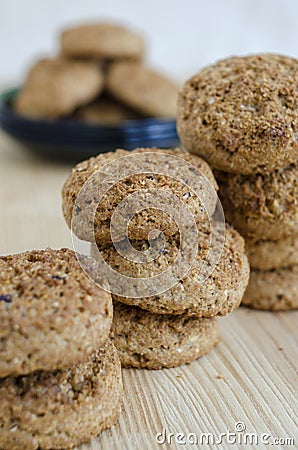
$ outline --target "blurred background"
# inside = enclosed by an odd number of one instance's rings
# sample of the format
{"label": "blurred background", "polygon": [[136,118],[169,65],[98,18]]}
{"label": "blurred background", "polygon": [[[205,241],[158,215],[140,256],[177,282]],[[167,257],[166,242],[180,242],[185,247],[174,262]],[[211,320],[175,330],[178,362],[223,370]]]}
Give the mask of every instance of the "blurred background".
{"label": "blurred background", "polygon": [[148,60],[154,67],[162,69],[166,73],[176,76],[182,80],[196,72],[200,67],[228,55],[267,51],[283,53],[292,56],[297,56],[298,28],[297,24],[298,10],[298,0],[152,0],[145,2],[134,0],[86,0],[79,2],[71,0],[8,0],[1,0],[0,31],[0,84],[14,84],[23,79],[29,66],[35,58],[56,52],[58,46],[57,33],[66,26],[90,20],[112,20],[126,23],[143,32],[149,39]]}

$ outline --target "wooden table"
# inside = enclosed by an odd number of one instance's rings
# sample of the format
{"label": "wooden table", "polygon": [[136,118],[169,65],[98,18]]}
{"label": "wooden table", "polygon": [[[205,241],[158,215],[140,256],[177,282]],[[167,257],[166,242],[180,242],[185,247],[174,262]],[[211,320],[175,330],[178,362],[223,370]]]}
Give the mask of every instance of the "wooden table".
{"label": "wooden table", "polygon": [[[168,370],[155,371],[139,370],[123,370],[125,395],[122,413],[118,424],[111,429],[104,432],[90,444],[82,446],[82,449],[117,449],[121,450],[167,448],[216,448],[220,449],[241,448],[294,448],[294,445],[265,445],[261,443],[261,435],[265,433],[275,438],[294,438],[297,446],[298,442],[296,414],[295,387],[297,380],[295,373],[295,362],[297,358],[297,324],[298,312],[282,313],[260,312],[242,308],[225,318],[220,320],[222,343],[208,355],[190,365]],[[0,133],[0,193],[1,217],[0,253],[5,254],[35,248],[71,246],[70,233],[64,222],[61,212],[60,188],[71,167],[44,162],[25,153],[21,147],[4,135]],[[227,430],[234,433],[236,422],[238,429],[245,428],[245,432],[236,432],[238,443],[234,445],[224,438],[222,443],[196,446],[189,443],[194,439],[193,432],[200,438],[200,433],[211,433],[216,437]],[[246,433],[255,433],[259,438],[259,445],[240,445],[238,438]],[[160,445],[156,440],[156,435],[164,430],[172,445]],[[184,433],[187,444],[181,445],[175,441],[184,440],[183,436],[177,437],[177,433]],[[163,441],[163,435],[158,435],[159,442]]]}

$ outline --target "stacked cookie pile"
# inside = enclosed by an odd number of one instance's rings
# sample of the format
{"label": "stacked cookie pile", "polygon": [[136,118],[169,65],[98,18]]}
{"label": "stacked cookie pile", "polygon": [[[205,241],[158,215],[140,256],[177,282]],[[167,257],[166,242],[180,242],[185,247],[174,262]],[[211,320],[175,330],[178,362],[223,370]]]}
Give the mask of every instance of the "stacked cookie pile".
{"label": "stacked cookie pile", "polygon": [[107,23],[94,23],[96,24],[83,25],[64,30],[61,35],[59,56],[40,60],[30,69],[24,86],[14,102],[14,107],[17,112],[25,116],[50,119],[70,116],[75,119],[97,124],[108,125],[116,124],[126,120],[147,117],[175,117],[178,88],[173,81],[149,68],[143,63],[145,44],[143,37],[134,31],[123,26]]}
{"label": "stacked cookie pile", "polygon": [[220,186],[219,193],[227,218],[245,238],[248,255],[252,270],[250,281],[243,300],[244,304],[260,309],[283,310],[297,308],[298,304],[298,162],[298,60],[284,56],[268,54],[229,58],[204,69],[186,83],[180,95],[178,110],[178,128],[181,141],[190,152],[201,155],[217,170],[216,176]]}
{"label": "stacked cookie pile", "polygon": [[[114,302],[114,313],[111,337],[119,352],[122,366],[155,369],[188,363],[209,351],[218,341],[216,317],[225,315],[238,307],[248,282],[249,268],[244,249],[244,241],[232,227],[227,226],[224,237],[222,226],[213,219],[216,207],[217,185],[209,165],[203,160],[180,149],[167,150],[154,148],[144,148],[131,151],[120,150],[99,155],[76,165],[62,189],[63,211],[67,223],[79,240],[92,243],[91,255],[99,261],[101,274],[108,281]],[[182,259],[182,272],[176,272],[176,260]],[[189,223],[184,210],[189,212],[193,222]],[[191,185],[196,179],[195,190]],[[121,223],[122,217],[128,222]]]}
{"label": "stacked cookie pile", "polygon": [[[122,394],[121,367],[117,351],[109,338],[109,334],[112,320],[112,301],[110,295],[93,283],[81,269],[74,252],[68,249],[54,250],[49,249],[40,251],[32,251],[10,256],[0,257],[0,338],[0,449],[38,449],[71,448],[90,439],[116,422],[119,416]],[[84,258],[85,264],[91,274],[96,268],[93,260]]]}

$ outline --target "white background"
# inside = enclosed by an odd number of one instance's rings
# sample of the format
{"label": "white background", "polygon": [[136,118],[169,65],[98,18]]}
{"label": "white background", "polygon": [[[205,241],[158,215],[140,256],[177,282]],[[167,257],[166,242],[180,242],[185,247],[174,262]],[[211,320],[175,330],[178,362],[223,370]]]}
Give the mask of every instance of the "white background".
{"label": "white background", "polygon": [[58,33],[63,26],[82,21],[109,19],[127,23],[142,31],[149,39],[148,58],[151,64],[182,79],[190,76],[201,67],[227,55],[271,51],[297,56],[298,36],[298,0],[141,0],[0,0],[0,82],[12,83],[22,79],[28,67],[36,57],[54,53],[58,48]]}

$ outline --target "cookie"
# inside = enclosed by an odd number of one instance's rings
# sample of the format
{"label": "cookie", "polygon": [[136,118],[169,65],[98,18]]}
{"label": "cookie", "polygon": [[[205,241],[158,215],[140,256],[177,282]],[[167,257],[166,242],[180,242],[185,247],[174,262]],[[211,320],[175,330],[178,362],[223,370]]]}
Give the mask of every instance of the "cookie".
{"label": "cookie", "polygon": [[111,98],[106,97],[100,98],[92,103],[88,105],[82,107],[76,112],[75,117],[87,123],[93,124],[104,125],[117,125],[126,120],[131,120],[141,118],[140,114],[137,113]]}
{"label": "cookie", "polygon": [[112,426],[117,420],[120,413],[122,394],[121,368],[117,350],[109,340],[104,346],[89,356],[86,361],[67,369],[53,372],[47,372],[39,371],[26,376],[10,377],[0,380],[0,448],[15,450],[71,448],[91,439],[97,435],[103,430]]}
{"label": "cookie", "polygon": [[248,286],[243,298],[243,304],[256,309],[278,311],[285,311],[298,308],[298,264],[289,268],[280,269],[269,271],[264,271],[252,270],[250,280]]}
{"label": "cookie", "polygon": [[[123,216],[130,218],[128,233],[130,239],[147,239],[150,231],[158,229],[167,235],[174,235],[177,231],[177,218],[183,224],[188,221],[174,211],[170,218],[167,208],[186,208],[196,222],[207,220],[207,214],[212,215],[215,209],[217,198],[216,193],[217,185],[212,172],[207,163],[197,156],[189,154],[180,149],[138,148],[132,151],[118,150],[114,152],[104,153],[82,162],[75,167],[62,188],[63,213],[68,225],[80,239],[91,242],[112,242],[111,225],[114,233],[113,240],[121,241],[126,233],[126,228],[118,220],[111,224],[111,218],[117,206],[123,201],[130,201],[128,211],[123,212]],[[108,189],[106,193],[100,191],[104,189]],[[92,180],[85,185],[92,175]],[[195,185],[196,192],[192,189]],[[158,201],[161,206],[157,207]]]}
{"label": "cookie", "polygon": [[182,143],[188,151],[204,157],[214,168],[228,172],[247,174],[266,173],[286,166],[298,160],[298,59],[272,54],[261,54],[248,56],[227,58],[205,68],[186,82],[179,96],[177,118],[178,133]]}
{"label": "cookie", "polygon": [[[222,250],[222,237],[221,230],[216,229],[213,238],[214,252],[208,255],[208,251],[210,247],[210,230],[199,231],[198,246],[196,258],[192,261],[186,260],[190,250],[187,244],[182,245],[177,235],[167,238],[164,246],[154,259],[148,262],[135,263],[126,251],[127,241],[118,247],[119,251],[112,245],[100,248],[100,253],[105,262],[118,274],[128,277],[130,297],[120,295],[115,293],[119,283],[117,278],[109,280],[113,300],[130,305],[136,306],[156,314],[181,314],[197,317],[205,317],[224,316],[239,306],[249,279],[249,266],[244,250],[244,241],[235,230],[227,225],[225,233],[225,242]],[[168,282],[167,277],[172,277],[176,259],[179,251],[188,270],[185,276],[181,278],[174,272],[177,281],[168,289],[164,289]],[[161,273],[166,274],[158,294],[153,296],[141,297],[141,293],[146,291],[146,284],[152,277],[156,287],[158,282],[156,276]],[[131,241],[132,248],[144,254],[148,250],[149,244],[145,241]],[[93,245],[90,252],[94,258],[99,258],[96,249]],[[211,273],[206,272],[202,266],[202,261],[206,261]],[[144,285],[139,288],[136,282],[139,278],[144,279]]]}
{"label": "cookie", "polygon": [[209,352],[219,341],[217,325],[217,319],[206,319],[190,317],[183,315],[178,316],[153,314],[136,307],[125,305],[114,301],[114,313],[113,324],[111,332],[111,338],[118,351],[121,363],[123,367],[129,367],[153,369],[169,368],[189,363]]}
{"label": "cookie", "polygon": [[255,241],[252,239],[246,239],[245,246],[251,268],[259,270],[269,270],[283,268],[287,268],[298,264],[298,235],[290,236],[277,241],[263,240]]}
{"label": "cookie", "polygon": [[298,193],[298,163],[294,163],[283,169],[276,170],[265,175],[257,174],[252,176],[248,176],[232,174],[216,173],[217,179],[220,187],[219,194],[225,213],[227,220],[234,225],[243,236],[252,238],[256,240],[278,240],[294,234],[298,234],[298,205],[297,201]]}
{"label": "cookie", "polygon": [[171,80],[139,63],[122,62],[113,64],[108,71],[106,82],[106,88],[113,96],[129,106],[146,115],[155,117],[175,117],[176,113],[177,102],[179,86]]}
{"label": "cookie", "polygon": [[110,23],[93,23],[74,27],[64,30],[61,35],[61,50],[63,55],[67,57],[78,58],[97,58],[106,60],[129,59],[139,60],[143,57],[145,45],[143,38],[135,32],[123,26]]}
{"label": "cookie", "polygon": [[57,118],[72,113],[77,107],[85,104],[91,101],[99,95],[103,88],[104,80],[103,75],[98,64],[91,62],[70,61],[57,58],[58,59],[44,59],[37,62],[29,73],[24,86],[14,102],[14,108],[19,114],[34,118]]}
{"label": "cookie", "polygon": [[[26,374],[36,370],[52,371],[61,368],[67,367],[83,360],[94,350],[104,343],[108,337],[112,320],[112,307],[111,296],[94,283],[82,270],[73,251],[68,249],[55,250],[47,249],[0,257],[0,377],[12,376]],[[90,258],[84,258],[85,266],[89,268],[90,274],[94,274],[98,268],[96,262]]]}

